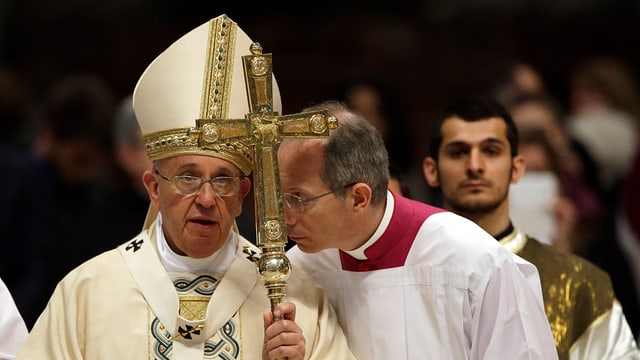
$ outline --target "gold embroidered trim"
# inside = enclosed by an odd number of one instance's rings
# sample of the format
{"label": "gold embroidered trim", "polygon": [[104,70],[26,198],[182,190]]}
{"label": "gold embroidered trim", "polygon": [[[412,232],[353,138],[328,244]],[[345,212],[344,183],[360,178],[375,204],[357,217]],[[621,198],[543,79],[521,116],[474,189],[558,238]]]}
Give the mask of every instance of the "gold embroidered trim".
{"label": "gold embroidered trim", "polygon": [[499,240],[499,243],[506,247],[510,252],[517,254],[523,249],[527,242],[527,237],[516,229],[512,233],[505,237]]}
{"label": "gold embroidered trim", "polygon": [[[233,128],[234,124],[217,127],[210,122],[200,122],[194,119],[194,127],[172,129],[151,133],[144,136],[145,146],[151,160],[156,160],[174,156],[191,154],[213,156],[232,162],[246,175],[251,173],[253,165],[253,153],[249,146],[239,141],[231,141],[219,144],[211,144],[207,137],[211,137],[214,130],[225,132],[238,132],[242,129]],[[204,119],[221,119],[228,113],[230,88],[233,71],[233,50],[235,46],[237,30],[237,24],[224,16],[210,21],[209,33],[201,102],[200,117]],[[202,123],[206,128],[200,128]],[[245,126],[244,131],[248,133]]]}
{"label": "gold embroidered trim", "polygon": [[207,60],[205,63],[205,77],[203,83],[203,87],[201,103],[200,118],[209,119],[221,119],[228,111],[230,85],[233,73],[233,53],[229,50],[235,48],[235,42],[237,31],[237,24],[224,16],[210,20],[210,30],[207,47]]}
{"label": "gold embroidered trim", "polygon": [[190,321],[195,321],[204,320],[206,317],[207,308],[209,300],[209,297],[197,296],[180,296],[180,303],[179,312],[180,316]]}

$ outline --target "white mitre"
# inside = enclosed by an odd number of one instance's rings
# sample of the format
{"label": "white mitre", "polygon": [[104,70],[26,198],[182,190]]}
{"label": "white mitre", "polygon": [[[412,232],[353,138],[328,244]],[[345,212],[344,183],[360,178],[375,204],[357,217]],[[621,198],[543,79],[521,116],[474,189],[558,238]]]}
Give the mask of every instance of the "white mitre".
{"label": "white mitre", "polygon": [[[242,56],[251,54],[250,47],[253,42],[234,21],[225,15],[221,15],[199,26],[180,38],[159,55],[147,68],[138,81],[133,96],[133,102],[135,113],[145,140],[146,149],[152,161],[177,155],[192,154],[213,156],[227,160],[235,164],[247,176],[253,168],[253,157],[251,149],[241,142],[232,142],[203,147],[200,137],[201,132],[197,124],[196,119],[243,119],[250,111],[244,74]],[[280,95],[275,78],[272,80],[272,107],[274,112],[281,113],[282,109]]]}
{"label": "white mitre", "polygon": [[[169,46],[148,66],[139,79],[133,94],[133,107],[142,132],[149,157],[152,161],[179,155],[191,154],[218,157],[232,162],[247,176],[253,169],[253,153],[248,145],[238,141],[225,143],[207,144],[202,141],[203,132],[197,119],[243,119],[250,111],[243,66],[242,56],[251,55],[250,47],[254,43],[235,22],[223,14],[195,28]],[[280,94],[276,81],[272,76],[272,92],[271,105],[274,112],[282,113]],[[158,211],[151,205],[143,228],[147,228],[156,217]]]}

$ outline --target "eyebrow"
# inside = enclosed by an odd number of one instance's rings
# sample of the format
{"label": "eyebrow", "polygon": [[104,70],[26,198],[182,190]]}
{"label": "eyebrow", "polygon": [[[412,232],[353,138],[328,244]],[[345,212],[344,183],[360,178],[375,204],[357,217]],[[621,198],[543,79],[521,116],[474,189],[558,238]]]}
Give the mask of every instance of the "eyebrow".
{"label": "eyebrow", "polygon": [[[178,166],[176,167],[177,171],[193,171],[198,170],[198,165],[194,163],[188,162],[190,163],[185,163]],[[226,166],[222,166],[215,172],[220,173],[222,173],[231,174],[227,176],[242,176],[240,175],[232,175],[236,172],[230,167]]]}
{"label": "eyebrow", "polygon": [[[502,145],[506,144],[505,142],[497,138],[491,137],[492,138],[483,139],[480,143],[480,145],[491,144],[497,144]],[[466,142],[461,140],[456,140],[445,144],[444,147],[459,146],[471,146],[470,142]]]}
{"label": "eyebrow", "polygon": [[196,168],[196,165],[192,163],[186,163],[184,164],[179,165],[175,168],[179,171],[190,170],[192,170]]}

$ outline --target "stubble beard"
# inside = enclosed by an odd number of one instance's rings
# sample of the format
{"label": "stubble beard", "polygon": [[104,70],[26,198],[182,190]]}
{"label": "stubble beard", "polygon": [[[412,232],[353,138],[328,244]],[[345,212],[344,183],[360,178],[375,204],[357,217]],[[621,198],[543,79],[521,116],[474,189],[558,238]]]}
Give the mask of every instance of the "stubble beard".
{"label": "stubble beard", "polygon": [[479,200],[459,201],[455,198],[445,197],[444,201],[450,211],[454,212],[467,218],[473,219],[481,217],[496,210],[500,206],[502,202],[501,200],[485,201]]}
{"label": "stubble beard", "polygon": [[[493,199],[482,199],[482,194],[466,194],[460,199],[456,196],[457,192],[454,190],[453,195],[449,195],[442,192],[443,200],[445,206],[448,210],[473,220],[477,220],[495,211],[506,201],[508,201],[508,184],[507,188],[500,194]],[[443,183],[443,179],[439,178],[441,184]],[[510,176],[513,170],[512,166],[509,176]],[[476,177],[472,173],[470,177]]]}

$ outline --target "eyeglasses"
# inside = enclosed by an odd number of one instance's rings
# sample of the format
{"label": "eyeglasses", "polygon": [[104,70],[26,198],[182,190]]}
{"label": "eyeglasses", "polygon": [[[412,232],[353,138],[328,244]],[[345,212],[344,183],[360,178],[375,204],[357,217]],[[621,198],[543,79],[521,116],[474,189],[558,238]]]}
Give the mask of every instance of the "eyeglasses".
{"label": "eyeglasses", "polygon": [[[302,213],[304,212],[304,204],[323,197],[335,192],[333,190],[310,198],[304,198],[300,196],[294,194],[288,193],[283,194],[284,201],[288,208],[297,212]],[[346,185],[342,188],[347,188],[352,186],[357,183],[351,183],[353,184]]]}
{"label": "eyeglasses", "polygon": [[215,177],[208,180],[193,176],[176,176],[172,178],[168,178],[164,176],[156,169],[154,169],[155,173],[165,180],[171,183],[174,190],[178,194],[186,196],[195,194],[199,191],[203,184],[210,183],[215,193],[219,196],[229,196],[237,194],[239,192],[241,182],[246,178],[242,176],[235,177],[223,176]]}

